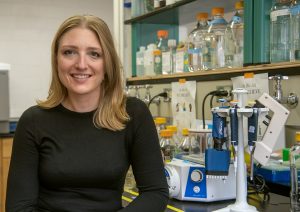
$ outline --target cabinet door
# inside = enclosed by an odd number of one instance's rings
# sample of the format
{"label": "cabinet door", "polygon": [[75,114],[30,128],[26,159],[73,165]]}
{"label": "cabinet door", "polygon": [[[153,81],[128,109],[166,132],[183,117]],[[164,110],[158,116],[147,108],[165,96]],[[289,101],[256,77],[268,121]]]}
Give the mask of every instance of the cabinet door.
{"label": "cabinet door", "polygon": [[2,146],[1,152],[2,156],[1,157],[2,161],[1,162],[1,169],[2,173],[1,180],[1,208],[3,212],[5,211],[5,210],[6,190],[9,167],[11,155],[12,150],[13,138],[3,138],[1,142],[1,148]]}
{"label": "cabinet door", "polygon": [[8,174],[10,162],[10,158],[4,158],[2,161],[2,204],[3,202],[2,207],[2,211],[4,212],[5,210],[6,193],[7,183]]}

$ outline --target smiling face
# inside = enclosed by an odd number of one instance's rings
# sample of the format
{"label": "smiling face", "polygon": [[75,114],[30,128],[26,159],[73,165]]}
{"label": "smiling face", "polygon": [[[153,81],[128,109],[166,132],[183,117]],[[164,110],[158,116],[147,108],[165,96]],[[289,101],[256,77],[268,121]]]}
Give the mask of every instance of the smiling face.
{"label": "smiling face", "polygon": [[86,97],[90,99],[99,99],[100,93],[100,87],[101,83],[104,78],[104,62],[102,50],[100,43],[94,32],[88,29],[82,27],[78,27],[72,29],[64,34],[61,38],[59,42],[57,56],[57,61],[58,75],[61,82],[66,88],[68,92],[68,98],[77,97]]}

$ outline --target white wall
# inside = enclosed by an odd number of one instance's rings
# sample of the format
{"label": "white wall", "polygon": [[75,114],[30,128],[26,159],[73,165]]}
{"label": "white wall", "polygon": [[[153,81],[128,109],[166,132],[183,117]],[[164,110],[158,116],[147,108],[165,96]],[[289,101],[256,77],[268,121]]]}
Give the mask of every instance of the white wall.
{"label": "white wall", "polygon": [[51,43],[55,33],[61,22],[70,16],[77,14],[92,14],[101,17],[108,25],[113,32],[113,0],[19,0],[0,0],[0,62],[11,64],[11,70],[9,74],[10,92],[10,117],[19,117],[25,109],[34,104],[36,99],[46,99],[50,81],[50,74],[51,70],[50,55]]}

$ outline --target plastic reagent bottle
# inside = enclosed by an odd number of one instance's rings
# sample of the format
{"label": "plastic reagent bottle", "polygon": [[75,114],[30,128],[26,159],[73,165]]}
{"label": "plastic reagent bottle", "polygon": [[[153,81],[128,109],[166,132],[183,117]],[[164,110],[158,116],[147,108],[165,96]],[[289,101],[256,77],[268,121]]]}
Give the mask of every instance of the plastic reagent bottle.
{"label": "plastic reagent bottle", "polygon": [[290,148],[290,168],[291,184],[290,199],[291,207],[291,211],[293,212],[300,211],[300,176],[298,176],[298,174],[300,170],[300,132],[296,132],[295,139],[296,143]]}
{"label": "plastic reagent bottle", "polygon": [[145,50],[144,55],[144,72],[146,76],[151,76],[155,75],[154,70],[154,57],[153,52],[156,48],[156,45],[154,44],[148,44],[147,46],[147,50]]}
{"label": "plastic reagent bottle", "polygon": [[136,53],[136,75],[139,76],[143,76],[145,75],[144,66],[144,56],[145,48],[144,46],[140,46],[140,50],[137,52]]}
{"label": "plastic reagent bottle", "polygon": [[157,48],[161,50],[163,52],[167,51],[168,49],[168,45],[167,41],[168,37],[168,31],[166,30],[158,30],[157,33],[157,37],[158,39],[157,44]]}
{"label": "plastic reagent bottle", "polygon": [[292,29],[291,36],[292,45],[291,48],[292,52],[291,53],[291,59],[292,61],[297,60],[299,61],[300,59],[300,1],[298,0],[294,0],[293,4],[290,10],[291,12],[291,31]]}
{"label": "plastic reagent bottle", "polygon": [[270,14],[270,61],[271,63],[278,62],[290,61],[291,60],[290,53],[291,45],[290,41],[291,25],[290,11],[291,1],[289,0],[276,0],[275,4],[272,6]]}
{"label": "plastic reagent bottle", "polygon": [[243,60],[244,28],[244,1],[238,1],[235,5],[235,12],[225,31],[225,65],[228,67],[242,67],[243,65]]}
{"label": "plastic reagent bottle", "polygon": [[187,47],[188,48],[188,52],[189,70],[192,71],[205,70],[206,68],[204,64],[203,63],[203,54],[207,53],[207,51],[205,37],[206,34],[208,29],[208,25],[207,21],[208,17],[208,13],[198,13],[197,16],[197,23],[196,28],[189,33]]}
{"label": "plastic reagent bottle", "polygon": [[162,52],[162,74],[170,74],[175,73],[175,66],[176,60],[175,62],[176,56],[176,40],[174,39],[169,39],[168,42],[168,51],[164,52]]}
{"label": "plastic reagent bottle", "polygon": [[161,75],[162,73],[162,59],[161,50],[157,49],[153,51],[154,59],[154,73],[157,75]]}
{"label": "plastic reagent bottle", "polygon": [[206,39],[208,42],[208,53],[209,57],[207,64],[209,69],[213,69],[218,68],[225,67],[225,54],[224,50],[225,46],[224,41],[225,41],[224,37],[226,28],[228,23],[227,22],[224,18],[224,8],[218,7],[214,7],[216,8],[212,8],[212,13],[213,19],[210,23],[206,37]]}

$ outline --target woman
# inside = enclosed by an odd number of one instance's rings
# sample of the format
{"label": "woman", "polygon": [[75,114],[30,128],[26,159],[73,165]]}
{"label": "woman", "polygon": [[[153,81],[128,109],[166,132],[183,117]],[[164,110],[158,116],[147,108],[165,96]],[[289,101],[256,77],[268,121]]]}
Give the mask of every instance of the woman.
{"label": "woman", "polygon": [[[38,105],[32,107],[26,110],[20,118],[14,138],[13,150],[9,174],[6,207],[6,212],[23,211],[59,211],[84,212],[88,211],[107,212],[114,211],[135,212],[144,211],[155,212],[164,211],[168,198],[168,190],[155,126],[151,115],[145,104],[136,98],[128,98],[123,94],[120,63],[113,44],[113,40],[108,27],[102,20],[94,16],[85,15],[71,17],[64,22],[58,30],[52,44],[52,78],[48,98],[44,101],[38,101]],[[140,194],[130,205],[123,209],[121,199],[126,172],[131,164]]]}

